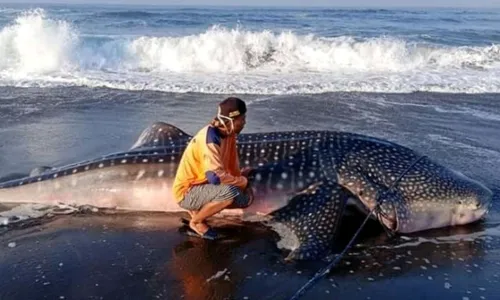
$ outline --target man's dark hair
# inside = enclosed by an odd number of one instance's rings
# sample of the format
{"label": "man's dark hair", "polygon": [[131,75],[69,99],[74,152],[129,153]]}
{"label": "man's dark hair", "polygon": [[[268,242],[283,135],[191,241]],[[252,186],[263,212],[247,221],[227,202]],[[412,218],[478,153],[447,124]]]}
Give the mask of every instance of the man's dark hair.
{"label": "man's dark hair", "polygon": [[233,118],[245,114],[247,110],[246,105],[244,101],[236,97],[229,97],[219,103],[218,114],[226,117]]}

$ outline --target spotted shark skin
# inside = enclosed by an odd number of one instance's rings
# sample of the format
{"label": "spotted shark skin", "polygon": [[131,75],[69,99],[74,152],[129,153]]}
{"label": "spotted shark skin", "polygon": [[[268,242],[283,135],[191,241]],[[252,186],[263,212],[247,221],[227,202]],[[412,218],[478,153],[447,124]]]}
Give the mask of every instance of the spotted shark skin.
{"label": "spotted shark skin", "polygon": [[[284,247],[292,250],[287,259],[314,259],[323,255],[334,238],[347,205],[352,204],[365,214],[379,204],[381,212],[375,216],[382,225],[394,232],[407,233],[448,226],[467,224],[481,219],[487,214],[493,193],[482,184],[457,172],[445,167],[410,149],[385,140],[351,133],[328,131],[289,131],[278,132],[240,134],[237,139],[241,166],[253,167],[255,171],[250,180],[256,198],[251,206],[245,209],[226,209],[222,214],[240,215],[244,217],[260,216],[257,220],[265,222],[281,235]],[[129,150],[58,168],[45,167],[27,177],[0,183],[0,203],[30,203],[88,205],[99,207],[132,210],[157,211],[183,211],[172,198],[171,185],[182,154],[191,136],[174,126],[163,122],[157,122],[143,131],[136,142]],[[404,173],[403,177],[397,182],[398,177]]]}

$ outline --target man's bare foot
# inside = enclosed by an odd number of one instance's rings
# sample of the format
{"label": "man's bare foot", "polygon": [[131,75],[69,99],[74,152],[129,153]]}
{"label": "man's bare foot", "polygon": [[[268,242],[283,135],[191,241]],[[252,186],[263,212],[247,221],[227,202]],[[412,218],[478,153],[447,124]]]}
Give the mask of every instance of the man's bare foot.
{"label": "man's bare foot", "polygon": [[193,230],[200,235],[204,235],[210,228],[208,225],[203,222],[200,222],[196,223],[191,221],[189,225],[192,230]]}

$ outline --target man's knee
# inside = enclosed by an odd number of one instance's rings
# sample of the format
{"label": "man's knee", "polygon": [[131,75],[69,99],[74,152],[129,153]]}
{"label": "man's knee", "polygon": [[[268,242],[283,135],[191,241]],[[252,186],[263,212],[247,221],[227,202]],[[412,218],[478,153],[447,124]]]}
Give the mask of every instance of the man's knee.
{"label": "man's knee", "polygon": [[233,205],[234,201],[235,203],[235,198],[231,198],[221,201],[222,202],[228,205]]}

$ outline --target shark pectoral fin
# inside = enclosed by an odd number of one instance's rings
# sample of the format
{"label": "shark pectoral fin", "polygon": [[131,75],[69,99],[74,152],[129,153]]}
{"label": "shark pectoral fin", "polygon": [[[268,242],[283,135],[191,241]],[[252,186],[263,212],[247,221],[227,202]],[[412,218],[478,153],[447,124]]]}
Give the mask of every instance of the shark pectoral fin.
{"label": "shark pectoral fin", "polygon": [[311,259],[317,259],[321,257],[321,254],[324,254],[328,248],[327,243],[321,244],[316,241],[309,241],[304,243],[298,248],[290,252],[290,254],[283,260],[288,261],[304,260]]}
{"label": "shark pectoral fin", "polygon": [[330,245],[335,235],[343,213],[349,193],[346,189],[335,183],[321,183],[311,186],[295,195],[290,201],[288,205],[271,213],[272,216],[271,225],[274,229],[282,238],[280,242],[283,247],[291,249],[292,251],[287,258],[287,260],[317,259],[323,256]]}
{"label": "shark pectoral fin", "polygon": [[191,138],[191,136],[177,127],[167,123],[163,122],[155,122],[150,126],[143,130],[139,137],[130,149],[131,150],[139,148],[164,146],[171,145],[173,142],[181,140],[187,140]]}

